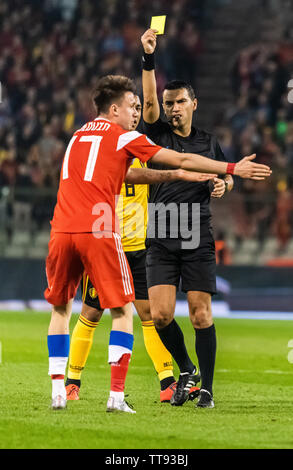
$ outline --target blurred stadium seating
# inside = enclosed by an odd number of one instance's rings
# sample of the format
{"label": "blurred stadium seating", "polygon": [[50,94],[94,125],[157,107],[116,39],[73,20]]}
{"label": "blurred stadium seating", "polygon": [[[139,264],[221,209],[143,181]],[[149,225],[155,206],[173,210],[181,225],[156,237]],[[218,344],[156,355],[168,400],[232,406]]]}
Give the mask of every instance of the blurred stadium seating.
{"label": "blurred stadium seating", "polygon": [[218,242],[218,260],[220,264],[293,264],[293,110],[289,82],[293,74],[293,3],[289,0],[267,0],[236,2],[229,0],[160,0],[105,0],[101,2],[70,0],[29,0],[12,0],[0,3],[0,79],[2,86],[2,101],[0,105],[0,256],[42,258],[46,255],[50,219],[55,202],[59,173],[65,148],[71,134],[94,115],[91,100],[91,91],[98,76],[110,73],[125,74],[135,79],[140,93],[141,57],[140,36],[148,26],[152,14],[167,14],[167,32],[159,40],[157,59],[158,90],[160,94],[166,80],[180,78],[192,82],[200,103],[195,120],[198,126],[217,133],[224,151],[231,161],[237,161],[242,156],[256,152],[258,161],[268,163],[273,169],[273,178],[263,183],[236,181],[234,193],[212,203],[215,231]]}

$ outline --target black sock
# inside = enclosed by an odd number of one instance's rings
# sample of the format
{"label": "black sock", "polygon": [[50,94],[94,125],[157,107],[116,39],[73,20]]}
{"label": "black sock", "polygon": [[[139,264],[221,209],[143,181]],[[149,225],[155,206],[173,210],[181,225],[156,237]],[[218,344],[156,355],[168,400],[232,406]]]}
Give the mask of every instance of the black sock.
{"label": "black sock", "polygon": [[80,389],[81,385],[81,381],[76,379],[71,379],[67,378],[65,385],[66,386],[70,384],[72,384],[77,385]]}
{"label": "black sock", "polygon": [[173,377],[175,376],[171,376],[167,377],[161,380],[160,383],[161,390],[164,390],[168,388],[172,383],[176,382],[175,378]]}
{"label": "black sock", "polygon": [[201,376],[201,388],[207,390],[212,394],[213,379],[214,373],[216,354],[216,333],[214,324],[207,328],[201,329],[195,328],[196,343],[195,346],[196,352],[198,359]]}
{"label": "black sock", "polygon": [[195,367],[189,357],[185,346],[183,334],[177,322],[173,319],[171,323],[165,327],[161,329],[156,329],[163,343],[172,356],[176,362],[179,368],[181,373],[186,372],[192,373]]}

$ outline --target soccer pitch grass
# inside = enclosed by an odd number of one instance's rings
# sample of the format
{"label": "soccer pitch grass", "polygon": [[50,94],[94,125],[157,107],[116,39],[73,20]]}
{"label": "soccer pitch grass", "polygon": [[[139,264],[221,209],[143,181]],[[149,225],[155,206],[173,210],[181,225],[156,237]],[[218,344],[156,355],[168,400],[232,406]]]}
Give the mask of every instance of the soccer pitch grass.
{"label": "soccer pitch grass", "polygon": [[[293,449],[293,364],[288,361],[288,341],[293,338],[293,321],[215,319],[218,341],[218,347],[214,387],[215,409],[196,409],[193,402],[187,402],[181,408],[159,403],[159,382],[144,347],[139,318],[134,317],[135,331],[134,352],[127,377],[126,391],[137,415],[105,413],[110,381],[110,368],[107,362],[107,349],[111,322],[109,314],[103,317],[96,331],[93,347],[82,378],[81,400],[69,403],[66,410],[50,410],[51,383],[47,374],[48,366],[46,338],[50,314],[26,312],[0,312],[0,339],[2,346],[2,363],[0,367],[1,402],[0,407],[0,448],[5,449],[231,449]],[[180,317],[176,319],[184,331],[187,347],[195,361],[194,334],[189,319]],[[77,315],[73,315],[71,322],[72,329],[77,319]],[[178,370],[176,366],[175,371],[178,378]]]}

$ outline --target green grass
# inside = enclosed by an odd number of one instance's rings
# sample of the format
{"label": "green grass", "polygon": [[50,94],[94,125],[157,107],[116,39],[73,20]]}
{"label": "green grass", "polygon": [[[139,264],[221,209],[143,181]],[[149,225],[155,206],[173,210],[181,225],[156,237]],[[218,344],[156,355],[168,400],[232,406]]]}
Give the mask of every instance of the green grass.
{"label": "green grass", "polygon": [[[288,341],[293,338],[293,324],[289,321],[272,321],[215,319],[218,347],[214,387],[216,408],[212,409],[195,409],[194,403],[188,402],[181,408],[159,403],[159,383],[144,347],[140,321],[135,316],[135,345],[126,385],[129,400],[137,411],[136,415],[120,414],[107,414],[105,410],[110,381],[110,369],[107,363],[107,349],[111,318],[106,314],[97,329],[93,347],[84,373],[80,402],[69,402],[66,410],[52,412],[50,405],[51,384],[47,374],[48,366],[46,338],[50,315],[43,313],[24,313],[0,312],[0,340],[2,344],[2,363],[0,367],[0,448],[7,449],[164,449],[280,449],[293,448],[293,365],[288,360]],[[188,318],[176,318],[184,331],[187,347],[195,361],[194,334]],[[70,322],[73,328],[77,318],[75,314]]]}

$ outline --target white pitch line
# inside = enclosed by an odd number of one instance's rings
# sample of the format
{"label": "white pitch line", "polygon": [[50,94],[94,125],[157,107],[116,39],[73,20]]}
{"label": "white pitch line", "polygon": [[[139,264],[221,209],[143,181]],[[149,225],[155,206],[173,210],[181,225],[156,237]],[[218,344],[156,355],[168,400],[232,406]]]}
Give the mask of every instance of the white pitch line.
{"label": "white pitch line", "polygon": [[[293,312],[289,312],[245,311],[231,311],[228,304],[224,301],[215,301],[212,303],[213,317],[215,318],[238,319],[270,320],[288,320],[293,321]],[[45,300],[31,300],[27,302],[12,300],[5,301],[0,301],[0,314],[2,310],[7,311],[11,310],[18,311],[24,311],[28,308],[38,312],[42,311],[47,313],[51,311],[51,307]],[[175,314],[177,316],[188,316],[188,303],[184,300],[177,300]],[[73,303],[72,311],[79,314],[83,303],[79,300],[75,300]],[[109,315],[109,309],[104,312]]]}
{"label": "white pitch line", "polygon": [[[223,373],[250,373],[254,371],[253,369],[216,369],[216,372]],[[268,374],[285,375],[293,375],[293,369],[292,372],[288,371],[276,370],[265,370],[261,372]]]}

